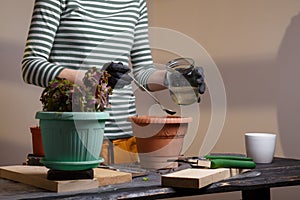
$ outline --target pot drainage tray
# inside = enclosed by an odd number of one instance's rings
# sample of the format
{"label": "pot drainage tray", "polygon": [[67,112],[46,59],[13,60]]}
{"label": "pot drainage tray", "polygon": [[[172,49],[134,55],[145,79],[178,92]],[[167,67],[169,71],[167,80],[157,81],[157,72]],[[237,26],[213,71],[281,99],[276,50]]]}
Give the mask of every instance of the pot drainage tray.
{"label": "pot drainage tray", "polygon": [[51,169],[62,170],[85,170],[95,168],[101,163],[105,160],[102,158],[97,160],[89,161],[66,161],[68,162],[62,161],[48,161],[43,158],[40,162],[44,164],[47,167]]}

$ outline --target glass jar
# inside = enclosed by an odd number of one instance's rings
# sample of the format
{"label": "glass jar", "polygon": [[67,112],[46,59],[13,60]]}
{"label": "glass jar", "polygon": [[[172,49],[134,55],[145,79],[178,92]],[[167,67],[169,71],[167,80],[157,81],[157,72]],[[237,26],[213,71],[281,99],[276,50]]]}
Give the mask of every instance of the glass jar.
{"label": "glass jar", "polygon": [[168,88],[173,101],[179,105],[188,105],[198,101],[199,97],[199,92],[198,94],[199,89],[198,86],[194,72],[194,60],[190,58],[178,58],[171,61],[170,61],[166,64],[167,74],[166,76],[168,84]]}

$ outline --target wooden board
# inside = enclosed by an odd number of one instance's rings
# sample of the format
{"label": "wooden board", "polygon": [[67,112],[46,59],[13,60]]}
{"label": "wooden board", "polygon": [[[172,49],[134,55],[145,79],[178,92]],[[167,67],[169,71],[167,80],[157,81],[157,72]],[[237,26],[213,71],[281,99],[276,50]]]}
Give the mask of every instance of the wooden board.
{"label": "wooden board", "polygon": [[127,182],[132,182],[132,177],[130,173],[120,172],[107,169],[103,169],[95,168],[94,171],[94,179],[70,180],[59,181],[47,180],[47,173],[48,169],[43,166],[34,166],[18,165],[13,166],[8,166],[0,167],[0,177],[3,178],[19,182],[37,187],[56,192],[66,192],[83,190],[96,188],[101,186],[108,185],[117,184]]}
{"label": "wooden board", "polygon": [[132,181],[132,174],[130,173],[117,171],[106,169],[99,168],[95,168],[94,171],[94,177],[97,179],[99,188],[101,186],[117,184],[121,183],[130,182]]}
{"label": "wooden board", "polygon": [[216,169],[208,169],[190,168],[164,175],[162,175],[161,179],[163,187],[164,186],[176,187],[189,188],[201,188],[206,186],[210,184],[238,174],[241,173],[241,170],[237,169],[222,168]]}

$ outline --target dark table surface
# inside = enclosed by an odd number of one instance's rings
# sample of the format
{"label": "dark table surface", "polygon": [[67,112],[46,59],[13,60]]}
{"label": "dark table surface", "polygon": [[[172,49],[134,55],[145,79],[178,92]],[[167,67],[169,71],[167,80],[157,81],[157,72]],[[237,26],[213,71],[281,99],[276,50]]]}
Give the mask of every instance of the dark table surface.
{"label": "dark table surface", "polygon": [[238,191],[249,191],[253,192],[278,187],[300,185],[300,160],[284,158],[275,158],[272,164],[258,164],[254,171],[258,171],[261,172],[260,176],[234,180],[225,180],[218,182],[212,184],[200,189],[196,189],[174,188],[161,186],[161,174],[157,172],[153,171],[148,172],[146,181],[144,176],[135,177],[131,183],[127,183],[115,185],[106,186],[95,189],[76,192],[57,193],[48,191],[20,183],[19,183],[4,179],[0,179],[0,199],[100,199],[98,200],[105,199],[157,199],[171,197],[178,197],[214,193]]}

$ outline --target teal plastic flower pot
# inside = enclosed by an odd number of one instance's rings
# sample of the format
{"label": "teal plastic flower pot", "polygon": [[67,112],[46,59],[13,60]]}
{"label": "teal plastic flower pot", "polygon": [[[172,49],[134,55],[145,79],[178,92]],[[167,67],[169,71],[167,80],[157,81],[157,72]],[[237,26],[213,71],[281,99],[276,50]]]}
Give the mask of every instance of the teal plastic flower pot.
{"label": "teal plastic flower pot", "polygon": [[40,126],[42,134],[42,140],[45,156],[41,162],[47,167],[51,169],[62,170],[81,170],[90,169],[95,167],[104,160],[100,156],[103,141],[105,122],[110,115],[106,112],[36,112],[36,118],[40,120]]}

